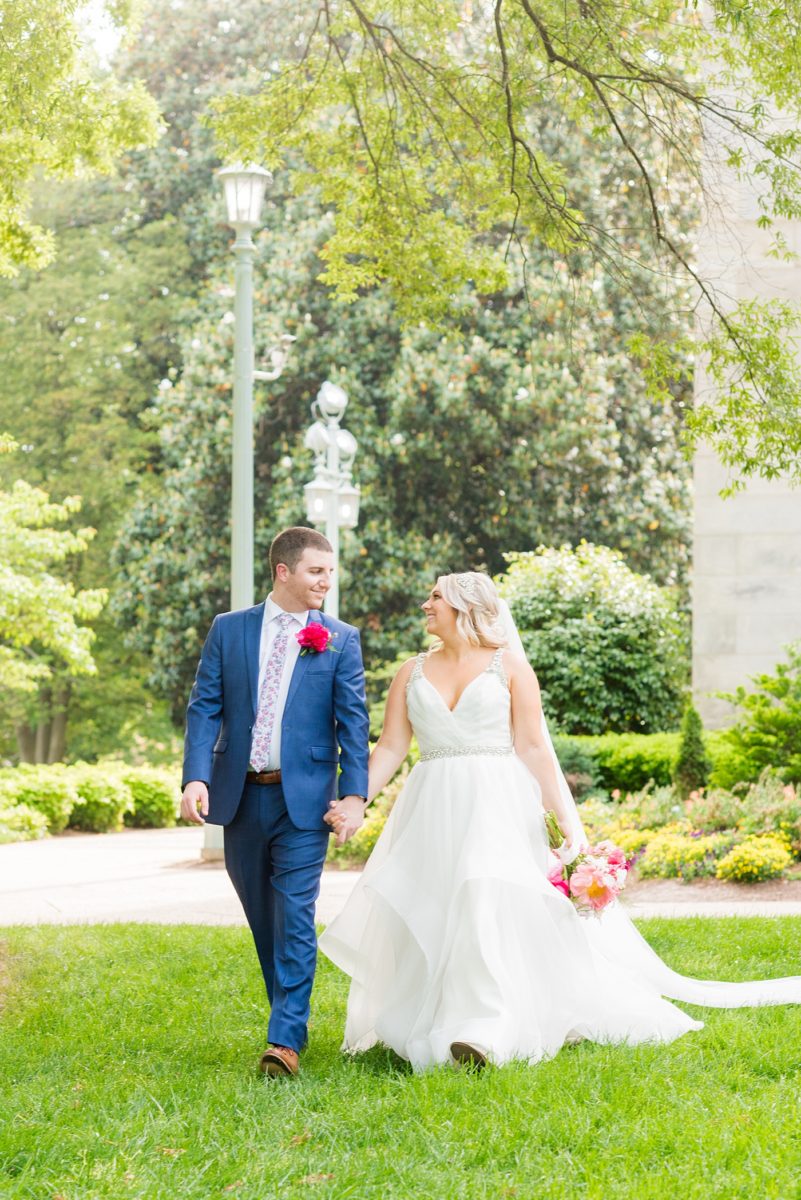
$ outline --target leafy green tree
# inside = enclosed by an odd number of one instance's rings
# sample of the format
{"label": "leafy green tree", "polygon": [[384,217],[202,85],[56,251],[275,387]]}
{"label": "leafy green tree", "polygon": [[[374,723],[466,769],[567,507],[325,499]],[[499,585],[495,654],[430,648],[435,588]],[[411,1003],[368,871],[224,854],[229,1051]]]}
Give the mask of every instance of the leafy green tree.
{"label": "leafy green tree", "polygon": [[[101,74],[83,47],[76,17],[82,6],[79,0],[2,0],[0,7],[0,91],[3,97],[4,132],[0,145],[0,275],[14,276],[22,266],[39,267],[50,261],[54,252],[54,235],[27,216],[31,184],[37,171],[58,179],[91,172],[109,173],[122,151],[155,141],[159,130],[156,105],[137,81],[123,85],[110,74]],[[113,0],[103,7],[121,23],[131,19],[131,0]]]}
{"label": "leafy green tree", "polygon": [[141,223],[148,224],[176,219],[182,231],[189,260],[181,264],[179,294],[194,294],[218,261],[228,254],[232,230],[224,223],[221,187],[214,174],[220,162],[213,134],[204,119],[212,99],[235,89],[239,93],[255,90],[275,69],[275,57],[290,58],[297,53],[295,42],[304,25],[300,9],[275,0],[173,0],[167,5],[154,0],[147,0],[135,37],[128,40],[114,67],[123,82],[140,81],[157,101],[166,132],[154,146],[132,152],[122,158],[122,174],[133,195]]}
{"label": "leafy green tree", "polygon": [[[38,744],[26,719],[26,701],[43,688],[52,689],[56,696],[69,678],[96,671],[91,651],[93,633],[85,623],[97,618],[107,594],[99,589],[76,590],[70,581],[60,578],[54,569],[71,557],[84,553],[95,531],[87,527],[74,531],[62,527],[80,507],[80,499],[72,496],[61,503],[52,502],[45,492],[19,479],[9,491],[0,491],[0,667],[3,676],[6,711],[16,715],[22,757],[30,761],[53,761],[60,756],[64,735],[63,720],[55,720],[47,730],[41,729]],[[14,445],[5,439],[5,451]]]}
{"label": "leafy green tree", "polygon": [[[319,280],[319,250],[331,228],[329,218],[286,196],[268,212],[268,228],[259,236],[255,333],[257,356],[285,330],[298,338],[281,381],[256,396],[256,587],[261,595],[268,591],[267,547],[278,526],[305,520],[302,489],[312,471],[302,444],[313,396],[327,375],[342,383],[351,398],[345,423],[360,441],[356,471],[363,495],[359,529],[344,539],[342,613],[360,625],[371,666],[417,647],[421,636],[416,600],[425,596],[436,573],[474,566],[502,570],[506,549],[527,549],[541,541],[592,535],[620,546],[634,562],[668,582],[682,578],[688,517],[687,469],[677,446],[681,398],[668,407],[645,398],[621,350],[628,300],[609,292],[594,325],[589,313],[566,340],[559,308],[545,308],[534,336],[522,288],[485,299],[464,312],[451,339],[425,328],[401,330],[388,297],[379,289],[350,309],[337,305]],[[156,413],[163,470],[151,495],[144,494],[124,526],[115,557],[120,580],[111,605],[132,646],[151,659],[153,684],[181,714],[203,634],[214,613],[227,607],[230,485],[231,296],[227,270],[203,302],[203,315],[186,341],[183,374],[161,392]],[[530,287],[546,287],[529,269]],[[618,341],[609,326],[620,322]]]}
{"label": "leafy green tree", "polygon": [[542,688],[544,706],[563,733],[600,734],[608,731],[649,733],[671,728],[680,716],[682,690],[687,680],[686,630],[677,610],[675,593],[630,570],[619,553],[583,542],[576,547],[540,548],[535,552],[508,555],[509,564],[501,588],[519,628],[528,659],[535,668]]}
{"label": "leafy green tree", "polygon": [[[742,474],[786,472],[801,479],[801,369],[795,347],[800,313],[786,302],[746,300],[733,305],[697,270],[675,195],[689,184],[704,192],[699,146],[710,126],[725,149],[730,167],[757,185],[761,228],[773,231],[776,254],[787,253],[779,222],[801,218],[801,59],[798,36],[801,0],[742,4],[713,0],[703,20],[695,8],[660,4],[610,6],[578,0],[495,0],[491,5],[345,0],[334,7],[323,0],[308,7],[301,55],[267,78],[259,93],[219,98],[216,125],[224,152],[291,169],[296,191],[319,189],[335,223],[324,250],[325,278],[347,302],[383,282],[406,320],[443,321],[463,304],[466,285],[492,295],[510,285],[509,247],[581,264],[592,264],[633,290],[643,269],[688,283],[687,315],[704,302],[711,324],[699,341],[719,390],[686,415],[689,438],[709,437],[725,462],[738,466]],[[619,224],[606,195],[582,196],[560,146],[542,139],[537,114],[545,112],[559,129],[576,131],[595,163],[621,163],[620,185],[635,195],[639,209],[635,225]],[[631,343],[642,358],[655,395],[684,370],[693,330],[677,338],[670,310],[655,290],[643,299],[642,327]]]}
{"label": "leafy green tree", "polygon": [[[224,225],[215,151],[210,133],[199,122],[209,96],[240,80],[248,60],[254,70],[266,69],[267,51],[252,53],[252,29],[259,26],[278,45],[277,5],[266,0],[242,0],[236,4],[205,0],[176,0],[168,6],[147,4],[141,25],[124,45],[114,66],[122,90],[138,89],[140,79],[159,106],[167,129],[157,143],[121,155],[117,178],[34,185],[32,221],[55,232],[60,250],[56,261],[37,273],[27,271],[0,285],[4,319],[0,326],[0,427],[11,431],[23,447],[25,479],[57,493],[82,495],[84,521],[98,531],[86,552],[66,565],[76,589],[109,584],[110,553],[124,515],[135,499],[154,490],[160,449],[147,416],[162,380],[181,371],[182,323],[215,260],[228,253],[230,230]],[[121,633],[105,609],[96,623],[96,676],[71,681],[55,694],[48,686],[28,702],[28,722],[49,728],[56,702],[59,725],[68,714],[68,752],[88,758],[115,750],[145,730],[155,745],[168,739],[162,704],[154,703],[146,684],[145,662],[124,645]],[[0,485],[12,485],[17,463],[0,464]],[[291,20],[280,32],[291,39]]]}
{"label": "leafy green tree", "polygon": [[672,774],[673,781],[680,794],[686,798],[692,792],[704,788],[708,782],[712,766],[704,741],[702,724],[700,716],[692,703],[688,702],[685,707],[681,726],[679,748]]}
{"label": "leafy green tree", "polygon": [[[42,209],[60,234],[59,260],[37,273],[26,272],[1,288],[5,319],[0,326],[0,354],[5,368],[0,378],[0,423],[20,442],[21,454],[0,462],[0,486],[11,487],[18,473],[31,484],[83,497],[83,521],[98,531],[84,553],[65,562],[65,573],[76,589],[104,587],[109,583],[109,557],[120,519],[152,469],[153,436],[141,421],[165,364],[174,356],[175,314],[171,284],[187,255],[174,222],[168,220],[144,226],[128,222],[125,197],[104,184],[68,184]],[[127,719],[124,698],[111,678],[127,676],[131,703],[142,699],[135,660],[119,653],[121,638],[104,611],[98,622],[95,652],[99,670],[89,683],[66,679],[57,690],[47,684],[27,705],[26,724],[48,730],[75,716],[76,696],[92,697],[105,722]],[[12,716],[6,709],[2,722],[7,726]]]}
{"label": "leafy green tree", "polygon": [[725,745],[721,763],[716,762],[714,782],[725,787],[744,780],[756,780],[766,768],[777,772],[786,783],[801,783],[801,642],[787,647],[787,660],[777,664],[774,673],[764,672],[752,678],[756,688],[750,690],[742,686],[733,693],[720,693],[721,697],[736,705],[739,710],[736,722],[722,737]]}

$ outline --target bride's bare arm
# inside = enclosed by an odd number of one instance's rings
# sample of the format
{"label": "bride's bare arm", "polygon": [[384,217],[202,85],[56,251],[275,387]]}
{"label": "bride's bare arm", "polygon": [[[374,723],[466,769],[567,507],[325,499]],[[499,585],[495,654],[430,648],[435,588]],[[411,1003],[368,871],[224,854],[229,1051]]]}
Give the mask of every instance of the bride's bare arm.
{"label": "bride's bare arm", "polygon": [[567,811],[559,789],[551,751],[542,737],[542,711],[539,685],[535,673],[527,663],[522,662],[514,656],[505,654],[504,665],[509,680],[515,752],[539,782],[542,792],[543,807],[554,812],[566,840],[570,841],[572,836],[570,815]]}
{"label": "bride's bare arm", "polygon": [[371,754],[369,764],[368,802],[372,801],[377,794],[385,787],[405,758],[411,741],[412,729],[408,719],[406,705],[406,687],[416,660],[410,658],[401,668],[393,680],[388,693],[383,727],[380,737]]}

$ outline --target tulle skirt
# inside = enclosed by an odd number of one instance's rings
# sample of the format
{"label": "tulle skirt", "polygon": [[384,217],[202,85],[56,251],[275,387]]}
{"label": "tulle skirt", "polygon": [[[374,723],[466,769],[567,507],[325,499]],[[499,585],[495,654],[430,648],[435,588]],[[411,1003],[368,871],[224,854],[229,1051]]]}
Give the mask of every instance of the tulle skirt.
{"label": "tulle skirt", "polygon": [[538,785],[516,756],[477,755],[430,760],[416,765],[346,906],[321,936],[320,949],[351,977],[344,1048],[355,1053],[382,1042],[419,1069],[450,1061],[449,1044],[464,1040],[481,1048],[495,1064],[518,1058],[534,1063],[557,1052],[565,1043],[582,1039],[600,1042],[667,1042],[702,1025],[660,995],[660,970],[673,977],[622,913],[622,931],[610,936],[600,928],[611,918],[579,918],[571,902],[548,882],[549,854]]}

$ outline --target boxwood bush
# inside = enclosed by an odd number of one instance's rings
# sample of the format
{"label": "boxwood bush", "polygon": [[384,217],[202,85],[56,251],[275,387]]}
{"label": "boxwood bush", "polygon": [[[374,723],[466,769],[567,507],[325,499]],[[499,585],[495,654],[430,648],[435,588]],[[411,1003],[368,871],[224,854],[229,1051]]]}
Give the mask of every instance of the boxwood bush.
{"label": "boxwood bush", "polygon": [[26,764],[0,772],[0,803],[17,806],[22,805],[43,814],[49,832],[55,834],[62,832],[66,827],[78,796],[73,776],[70,769],[61,764],[35,766]]}
{"label": "boxwood bush", "polygon": [[69,827],[86,832],[112,832],[122,829],[124,814],[132,807],[132,797],[130,789],[116,770],[85,764],[80,764],[70,769],[79,796],[70,814]]}
{"label": "boxwood bush", "polygon": [[122,779],[130,791],[132,803],[130,808],[124,813],[124,822],[126,826],[141,828],[165,828],[174,826],[177,820],[180,797],[175,777],[162,770],[151,768],[141,768],[123,770]]}
{"label": "boxwood bush", "polygon": [[34,840],[45,836],[47,832],[47,821],[43,813],[25,805],[7,806],[0,800],[0,844],[19,841]]}
{"label": "boxwood bush", "polygon": [[[554,736],[554,745],[565,773],[569,773],[574,764],[581,764],[581,770],[591,777],[593,785],[602,788],[610,794],[615,790],[623,793],[641,790],[651,782],[658,787],[671,785],[680,742],[679,732],[647,734],[610,733],[597,737],[558,735]],[[705,745],[713,766],[712,784],[716,783],[714,769],[719,760],[729,752],[725,732],[705,733]]]}
{"label": "boxwood bush", "polygon": [[41,836],[43,832],[59,834],[67,827],[87,832],[118,831],[124,824],[135,827],[167,827],[176,825],[179,801],[177,774],[161,768],[135,767],[115,760],[92,764],[23,765],[0,770],[0,841],[16,841]]}

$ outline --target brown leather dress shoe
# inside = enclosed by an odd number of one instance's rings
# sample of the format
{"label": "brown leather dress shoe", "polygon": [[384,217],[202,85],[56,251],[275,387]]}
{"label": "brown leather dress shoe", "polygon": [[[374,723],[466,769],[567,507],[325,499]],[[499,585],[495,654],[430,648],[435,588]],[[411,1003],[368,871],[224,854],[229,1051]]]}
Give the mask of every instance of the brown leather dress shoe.
{"label": "brown leather dress shoe", "polygon": [[291,1076],[297,1076],[299,1069],[299,1057],[297,1052],[290,1048],[278,1045],[270,1045],[261,1057],[260,1064],[260,1070],[270,1077]]}
{"label": "brown leather dress shoe", "polygon": [[450,1044],[450,1051],[452,1059],[455,1065],[480,1069],[485,1068],[488,1064],[487,1056],[482,1050],[473,1044],[457,1041]]}

